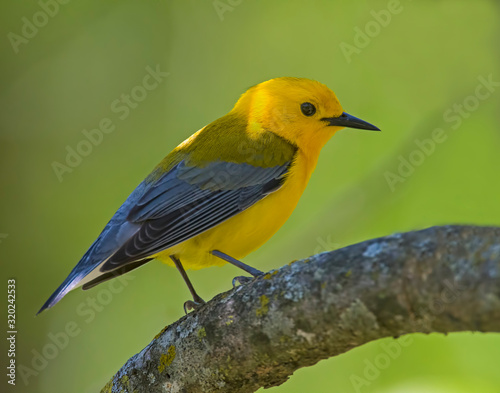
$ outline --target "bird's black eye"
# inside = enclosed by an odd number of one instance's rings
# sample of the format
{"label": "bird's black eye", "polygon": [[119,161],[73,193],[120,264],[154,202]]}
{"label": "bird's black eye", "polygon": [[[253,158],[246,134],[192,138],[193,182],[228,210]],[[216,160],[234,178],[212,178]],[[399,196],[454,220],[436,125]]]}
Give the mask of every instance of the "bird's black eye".
{"label": "bird's black eye", "polygon": [[315,114],[316,113],[316,109],[314,105],[308,102],[306,102],[301,104],[301,109],[302,113],[306,116],[311,116]]}

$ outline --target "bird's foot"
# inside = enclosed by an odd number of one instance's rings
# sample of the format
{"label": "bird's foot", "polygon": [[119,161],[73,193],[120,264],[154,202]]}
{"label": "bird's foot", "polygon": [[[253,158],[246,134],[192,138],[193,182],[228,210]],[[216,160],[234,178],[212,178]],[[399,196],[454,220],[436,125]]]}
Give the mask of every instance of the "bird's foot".
{"label": "bird's foot", "polygon": [[232,283],[233,288],[237,286],[236,285],[237,283],[241,285],[243,285],[251,281],[256,277],[259,277],[257,276],[253,277],[243,276],[238,276],[233,278]]}
{"label": "bird's foot", "polygon": [[187,315],[190,310],[196,310],[202,307],[202,306],[207,303],[200,297],[197,297],[199,298],[193,300],[189,300],[184,303],[184,310]]}

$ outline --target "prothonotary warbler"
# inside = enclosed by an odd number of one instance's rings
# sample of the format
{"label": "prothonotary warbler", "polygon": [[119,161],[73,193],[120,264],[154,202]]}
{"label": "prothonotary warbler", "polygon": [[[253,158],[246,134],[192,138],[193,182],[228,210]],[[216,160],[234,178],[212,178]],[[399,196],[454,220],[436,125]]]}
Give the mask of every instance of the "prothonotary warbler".
{"label": "prothonotary warbler", "polygon": [[[286,221],[294,209],[316,165],[321,149],[334,134],[344,127],[378,131],[378,128],[345,112],[334,93],[324,85],[316,81],[301,78],[283,77],[264,82],[252,87],[243,94],[229,113],[209,124],[184,141],[165,157],[146,179],[135,189],[114,215],[101,233],[69,275],[43,306],[39,312],[54,305],[71,290],[80,286],[87,289],[137,268],[155,258],[178,269],[190,290],[194,301],[185,302],[185,309],[192,309],[204,303],[189,281],[185,268],[196,269],[228,263],[234,264],[255,277],[263,273],[241,262],[242,258],[266,242]],[[237,277],[237,281],[244,282],[246,277]]]}

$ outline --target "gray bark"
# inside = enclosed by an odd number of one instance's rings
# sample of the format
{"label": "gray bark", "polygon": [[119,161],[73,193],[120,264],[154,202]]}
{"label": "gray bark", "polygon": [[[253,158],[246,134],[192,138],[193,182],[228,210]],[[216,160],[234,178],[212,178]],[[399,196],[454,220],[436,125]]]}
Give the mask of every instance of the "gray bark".
{"label": "gray bark", "polygon": [[298,368],[312,365],[323,359],[340,354],[373,340],[418,332],[448,332],[467,331],[500,332],[500,227],[443,226],[370,240],[334,251],[315,255],[305,260],[297,261],[217,296],[200,309],[187,315],[166,328],[144,349],[128,360],[101,392],[204,392],[253,392],[262,387],[272,387],[283,383]]}

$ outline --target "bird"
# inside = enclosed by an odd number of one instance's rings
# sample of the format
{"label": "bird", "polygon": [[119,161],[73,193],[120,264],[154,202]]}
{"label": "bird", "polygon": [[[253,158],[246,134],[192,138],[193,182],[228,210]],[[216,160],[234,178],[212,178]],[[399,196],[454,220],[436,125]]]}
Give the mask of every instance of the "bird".
{"label": "bird", "polygon": [[67,277],[43,305],[38,313],[55,305],[71,290],[81,287],[85,290],[140,267],[154,259],[177,268],[187,285],[193,299],[184,303],[185,312],[201,307],[205,302],[197,293],[187,275],[186,269],[199,269],[229,263],[242,269],[251,276],[237,276],[232,282],[242,284],[264,273],[244,263],[240,260],[268,241],[287,220],[295,208],[316,166],[321,149],[336,132],[344,128],[380,131],[379,128],[344,111],[334,92],[320,82],[306,78],[278,77],[250,87],[238,100],[230,112],[202,128],[173,149],[136,188],[116,212],[95,241]]}

